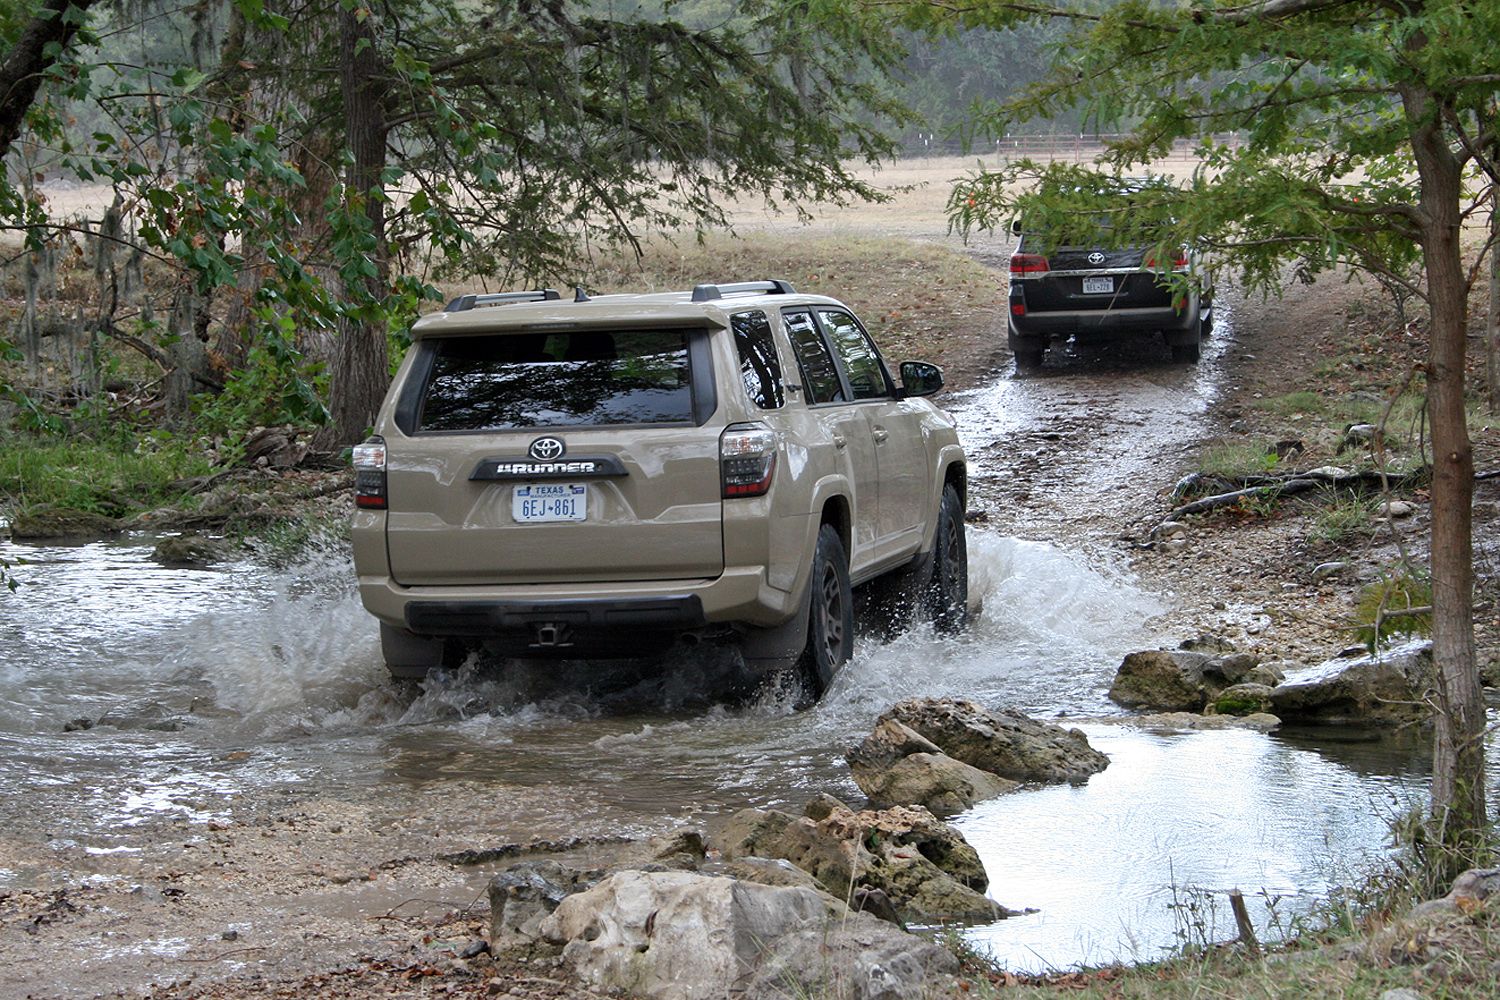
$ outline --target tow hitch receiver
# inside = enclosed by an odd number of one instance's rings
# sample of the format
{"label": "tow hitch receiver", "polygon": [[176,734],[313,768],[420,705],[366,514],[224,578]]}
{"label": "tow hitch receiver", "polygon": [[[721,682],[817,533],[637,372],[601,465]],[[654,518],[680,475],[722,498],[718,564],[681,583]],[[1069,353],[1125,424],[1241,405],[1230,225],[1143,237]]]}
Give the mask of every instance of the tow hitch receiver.
{"label": "tow hitch receiver", "polygon": [[536,641],[532,644],[532,648],[565,648],[573,645],[571,638],[571,627],[568,623],[546,622],[535,625]]}

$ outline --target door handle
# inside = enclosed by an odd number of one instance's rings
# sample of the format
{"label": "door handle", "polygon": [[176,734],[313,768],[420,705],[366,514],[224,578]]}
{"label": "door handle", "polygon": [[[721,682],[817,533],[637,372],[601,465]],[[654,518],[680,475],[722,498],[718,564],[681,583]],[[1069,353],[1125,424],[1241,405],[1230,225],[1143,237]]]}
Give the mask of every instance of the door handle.
{"label": "door handle", "polygon": [[872,431],[872,435],[876,443],[883,443],[888,437],[888,433],[883,427],[876,425]]}
{"label": "door handle", "polygon": [[833,434],[832,437],[833,442],[836,448],[840,449],[844,449],[847,443],[846,439],[843,435],[837,434]]}

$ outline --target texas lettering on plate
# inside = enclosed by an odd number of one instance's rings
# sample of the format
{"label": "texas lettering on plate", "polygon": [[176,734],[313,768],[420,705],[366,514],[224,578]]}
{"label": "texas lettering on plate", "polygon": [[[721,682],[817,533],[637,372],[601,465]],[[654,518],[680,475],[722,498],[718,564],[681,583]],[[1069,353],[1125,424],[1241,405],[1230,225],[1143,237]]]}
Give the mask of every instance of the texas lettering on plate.
{"label": "texas lettering on plate", "polygon": [[564,521],[584,521],[587,516],[588,485],[584,484],[530,484],[517,486],[513,493],[513,516],[516,522],[533,523]]}

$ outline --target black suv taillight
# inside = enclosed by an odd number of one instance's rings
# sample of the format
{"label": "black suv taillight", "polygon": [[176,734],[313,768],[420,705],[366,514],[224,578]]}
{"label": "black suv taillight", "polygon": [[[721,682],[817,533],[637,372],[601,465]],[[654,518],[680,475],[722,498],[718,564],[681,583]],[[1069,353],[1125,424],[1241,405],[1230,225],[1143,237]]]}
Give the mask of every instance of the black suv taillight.
{"label": "black suv taillight", "polygon": [[1010,259],[1010,270],[1012,274],[1035,274],[1046,273],[1050,271],[1048,259],[1044,255],[1023,253],[1014,253]]}
{"label": "black suv taillight", "polygon": [[386,445],[382,437],[375,436],[354,447],[351,460],[355,471],[355,502],[357,507],[367,509],[387,509],[387,498]]}
{"label": "black suv taillight", "polygon": [[726,498],[759,496],[768,492],[774,475],[777,439],[776,433],[762,423],[733,424],[722,433],[720,445],[722,496]]}

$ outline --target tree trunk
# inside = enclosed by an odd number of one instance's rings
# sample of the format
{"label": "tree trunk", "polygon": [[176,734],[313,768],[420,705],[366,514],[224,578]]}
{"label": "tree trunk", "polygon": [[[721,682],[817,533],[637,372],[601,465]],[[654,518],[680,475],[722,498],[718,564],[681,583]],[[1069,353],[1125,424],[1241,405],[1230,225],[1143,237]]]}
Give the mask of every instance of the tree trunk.
{"label": "tree trunk", "polygon": [[1500,187],[1492,184],[1490,188],[1490,224],[1489,267],[1487,323],[1486,335],[1487,355],[1487,376],[1489,396],[1489,409],[1491,414],[1500,413]]}
{"label": "tree trunk", "polygon": [[[387,80],[369,16],[362,20],[354,10],[340,12],[340,61],[346,131],[352,158],[346,178],[347,196],[363,207],[375,242],[376,275],[364,280],[362,289],[349,289],[349,298],[369,304],[384,302],[390,278],[386,244],[382,174],[386,164],[387,126],[385,112]],[[385,324],[368,317],[346,321],[336,345],[330,386],[333,423],[327,434],[319,436],[329,444],[340,445],[357,442],[371,425],[389,382]]]}
{"label": "tree trunk", "polygon": [[25,115],[32,105],[47,70],[69,46],[82,19],[66,13],[70,7],[80,16],[97,0],[45,0],[39,12],[26,26],[13,47],[0,64],[0,159],[4,159],[20,132]]}
{"label": "tree trunk", "polygon": [[1473,458],[1467,430],[1464,389],[1467,323],[1467,289],[1460,248],[1461,167],[1444,140],[1435,102],[1429,93],[1413,85],[1402,92],[1421,184],[1420,221],[1431,317],[1428,371],[1428,412],[1432,430],[1433,464],[1431,549],[1434,663],[1437,694],[1431,816],[1433,829],[1445,850],[1442,861],[1450,870],[1461,869],[1483,841],[1486,816],[1483,732],[1486,719],[1474,650],[1471,521]]}

